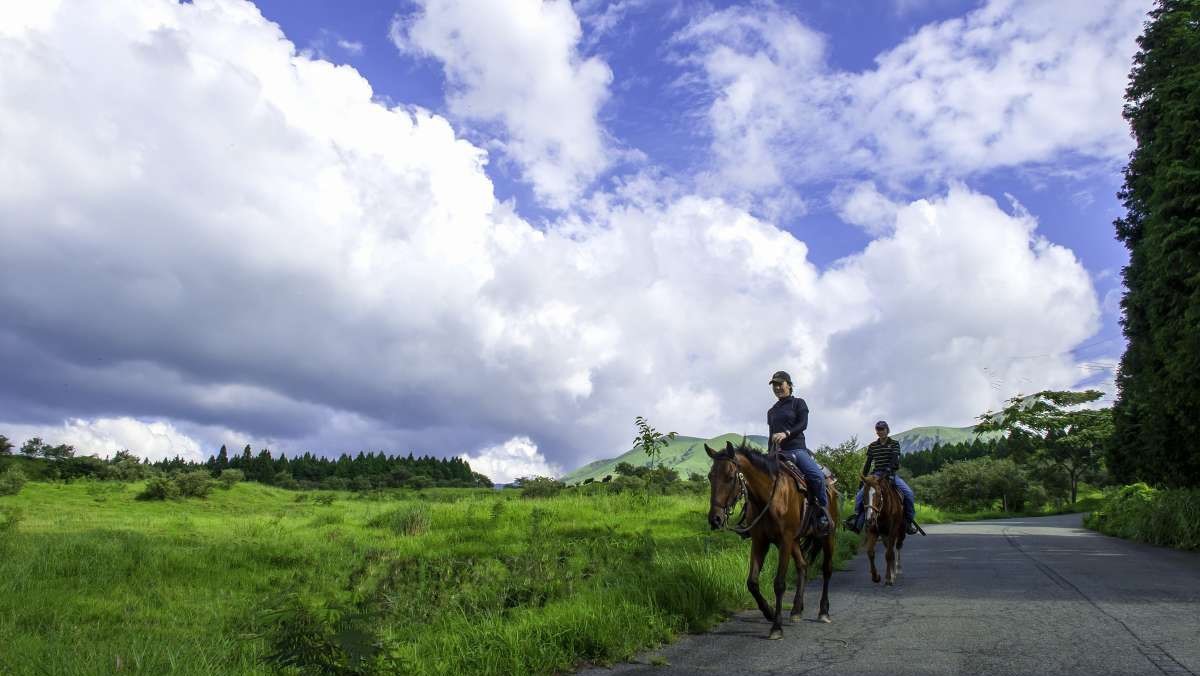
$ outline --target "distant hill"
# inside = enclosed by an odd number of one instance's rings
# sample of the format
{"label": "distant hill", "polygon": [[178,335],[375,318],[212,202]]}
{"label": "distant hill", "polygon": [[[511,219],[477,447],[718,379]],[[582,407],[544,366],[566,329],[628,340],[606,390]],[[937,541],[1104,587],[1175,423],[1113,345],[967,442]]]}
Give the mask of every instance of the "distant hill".
{"label": "distant hill", "polygon": [[[662,464],[677,470],[683,479],[693,472],[706,475],[712,463],[704,452],[704,443],[714,448],[723,448],[727,440],[737,445],[743,440],[742,435],[729,433],[709,439],[685,436],[677,436],[662,453]],[[939,443],[948,444],[972,441],[975,437],[971,427],[928,426],[915,428],[892,435],[901,445],[902,453],[909,453],[928,449]],[[560,479],[567,483],[578,483],[590,478],[600,481],[605,475],[616,475],[615,468],[618,463],[627,462],[634,466],[649,466],[649,459],[639,445],[617,457],[593,462],[572,471]],[[759,435],[750,435],[744,438],[751,443],[766,448],[767,437]],[[993,433],[981,435],[984,440],[997,437],[1000,433]],[[863,446],[872,439],[859,437]]]}

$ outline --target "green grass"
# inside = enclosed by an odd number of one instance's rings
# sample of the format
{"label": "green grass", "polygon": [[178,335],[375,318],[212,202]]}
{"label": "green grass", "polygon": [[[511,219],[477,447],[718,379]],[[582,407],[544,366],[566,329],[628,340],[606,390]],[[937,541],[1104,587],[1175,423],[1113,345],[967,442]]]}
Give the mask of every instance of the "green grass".
{"label": "green grass", "polygon": [[[340,492],[330,505],[250,482],[214,492],[205,500],[136,501],[143,485],[30,483],[17,495],[0,498],[0,673],[35,674],[269,674],[268,656],[311,648],[312,658],[342,663],[345,672],[438,674],[562,672],[585,662],[612,663],[686,632],[700,631],[753,602],[745,588],[748,544],[732,534],[707,531],[707,496],[600,495],[575,492],[544,500],[524,500],[511,491],[456,489],[354,495]],[[839,539],[839,558],[852,556],[858,539],[844,532]],[[767,588],[774,569],[771,563],[763,573]]]}
{"label": "green grass", "polygon": [[1102,503],[1085,521],[1085,526],[1109,535],[1186,550],[1200,550],[1200,489],[1158,490],[1141,483],[1123,487],[1104,496]]}

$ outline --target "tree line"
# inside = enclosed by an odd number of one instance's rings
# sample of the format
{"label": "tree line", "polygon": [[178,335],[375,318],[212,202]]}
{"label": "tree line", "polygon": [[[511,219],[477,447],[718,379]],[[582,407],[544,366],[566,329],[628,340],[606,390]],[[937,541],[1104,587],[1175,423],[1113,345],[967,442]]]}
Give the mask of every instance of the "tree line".
{"label": "tree line", "polygon": [[[124,449],[107,460],[90,455],[77,455],[75,449],[67,444],[51,445],[36,437],[25,441],[18,453],[33,462],[25,464],[26,469],[35,472],[34,479],[69,480],[85,477],[119,480],[139,480],[158,475],[173,475],[202,471],[215,478],[227,471],[237,471],[247,480],[292,489],[372,490],[377,488],[492,487],[492,482],[487,477],[471,470],[469,463],[459,458],[440,459],[431,456],[391,455],[381,452],[360,452],[356,455],[343,454],[335,459],[306,453],[290,458],[285,454],[274,455],[268,448],[255,453],[248,444],[241,453],[229,454],[225,446],[202,463],[177,457],[150,462]],[[0,434],[0,457],[13,455],[14,445]]]}

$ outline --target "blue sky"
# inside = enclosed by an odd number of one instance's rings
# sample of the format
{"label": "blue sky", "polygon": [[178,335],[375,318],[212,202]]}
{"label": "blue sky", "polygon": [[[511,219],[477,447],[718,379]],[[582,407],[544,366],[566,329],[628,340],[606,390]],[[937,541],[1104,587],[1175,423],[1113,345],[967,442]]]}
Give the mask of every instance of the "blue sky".
{"label": "blue sky", "polygon": [[[635,414],[685,434],[758,433],[770,398],[763,375],[787,367],[814,411],[811,440],[834,444],[885,416],[896,427],[963,424],[1017,392],[1089,386],[1108,390],[1122,346],[1117,305],[1126,251],[1112,238],[1122,167],[1132,144],[1120,113],[1125,79],[1147,2],[1129,0],[1081,3],[935,0],[687,3],[669,0],[337,2],[129,0],[104,6],[62,1],[3,10],[0,51],[14,67],[0,77],[0,139],[9,158],[0,195],[3,343],[0,432],[18,440],[35,434],[102,454],[126,447],[148,456],[203,456],[222,443],[324,453],[370,449],[464,456],[497,479],[561,471],[626,450]],[[30,284],[66,256],[78,263],[52,280]]]}

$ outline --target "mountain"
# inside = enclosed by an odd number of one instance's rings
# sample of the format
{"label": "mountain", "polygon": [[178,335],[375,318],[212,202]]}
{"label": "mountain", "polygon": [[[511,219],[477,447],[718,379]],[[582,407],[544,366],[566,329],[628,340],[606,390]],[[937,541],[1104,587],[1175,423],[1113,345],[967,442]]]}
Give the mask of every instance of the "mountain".
{"label": "mountain", "polygon": [[[723,448],[728,440],[736,445],[742,442],[743,435],[730,433],[708,439],[678,435],[662,452],[661,459],[663,464],[676,470],[685,480],[691,472],[706,475],[711,465],[711,461],[704,452],[704,443],[716,449]],[[939,443],[950,444],[973,441],[976,436],[970,427],[925,426],[891,435],[900,442],[902,453],[909,453],[928,449]],[[615,468],[618,463],[627,462],[634,466],[648,466],[650,461],[640,446],[636,447],[617,457],[593,462],[572,471],[559,479],[567,483],[578,483],[590,478],[600,481],[606,475],[616,476]],[[749,435],[744,438],[751,443],[763,448],[767,446],[767,437],[758,435]],[[994,432],[980,435],[983,440],[995,439],[1001,433]]]}
{"label": "mountain", "polygon": [[[723,448],[728,440],[736,445],[741,443],[743,438],[741,434],[727,434],[709,439],[684,436],[676,436],[661,453],[662,464],[678,471],[685,480],[692,471],[706,476],[712,463],[704,451],[704,443],[714,448]],[[578,483],[590,478],[600,481],[605,475],[616,475],[615,466],[623,461],[635,466],[649,466],[650,459],[639,445],[617,457],[593,462],[567,474],[560,479],[567,483]],[[763,436],[751,435],[746,437],[747,442],[763,447],[767,446],[767,438]]]}

